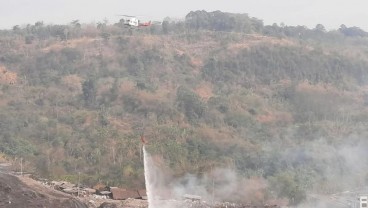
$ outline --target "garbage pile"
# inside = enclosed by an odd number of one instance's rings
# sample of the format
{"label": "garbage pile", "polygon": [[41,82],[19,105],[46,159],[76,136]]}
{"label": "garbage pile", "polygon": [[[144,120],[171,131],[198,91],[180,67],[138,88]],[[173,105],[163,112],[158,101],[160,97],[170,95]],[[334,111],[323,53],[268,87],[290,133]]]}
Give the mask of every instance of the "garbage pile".
{"label": "garbage pile", "polygon": [[104,199],[123,200],[130,199],[128,198],[135,199],[147,199],[146,191],[145,189],[137,190],[130,190],[117,187],[111,187],[100,185],[96,186],[92,188],[80,186],[69,182],[63,181],[52,181],[50,182],[44,182],[43,184],[50,187],[54,189],[74,196],[83,197],[92,197],[98,199]]}

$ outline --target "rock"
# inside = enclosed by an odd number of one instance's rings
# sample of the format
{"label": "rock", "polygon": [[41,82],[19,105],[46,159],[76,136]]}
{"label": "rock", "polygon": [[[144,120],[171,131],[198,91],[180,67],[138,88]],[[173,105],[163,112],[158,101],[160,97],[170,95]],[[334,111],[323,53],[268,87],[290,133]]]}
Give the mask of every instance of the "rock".
{"label": "rock", "polygon": [[85,188],[82,190],[88,194],[95,194],[96,192],[96,190],[94,189],[89,188]]}
{"label": "rock", "polygon": [[186,194],[183,196],[186,200],[187,199],[194,201],[200,201],[201,200],[201,196],[192,195]]}
{"label": "rock", "polygon": [[65,188],[67,189],[63,189],[62,191],[69,194],[77,194],[78,193],[78,189],[76,188]]}
{"label": "rock", "polygon": [[111,188],[110,190],[112,194],[112,198],[115,200],[124,200],[129,198],[138,199],[142,197],[138,194],[138,191],[128,190],[123,189],[114,187],[115,188]]}
{"label": "rock", "polygon": [[100,191],[100,194],[103,195],[110,195],[112,193],[109,191]]}
{"label": "rock", "polygon": [[118,206],[117,205],[112,203],[105,202],[101,204],[98,208],[118,208]]}
{"label": "rock", "polygon": [[96,202],[92,200],[90,200],[87,202],[87,206],[90,208],[97,208]]}

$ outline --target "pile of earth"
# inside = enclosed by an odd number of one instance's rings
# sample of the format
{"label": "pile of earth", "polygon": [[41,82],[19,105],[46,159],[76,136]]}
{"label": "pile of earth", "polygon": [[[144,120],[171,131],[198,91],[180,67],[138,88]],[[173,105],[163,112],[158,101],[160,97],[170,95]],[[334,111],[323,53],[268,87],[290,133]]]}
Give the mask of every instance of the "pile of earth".
{"label": "pile of earth", "polygon": [[77,208],[88,208],[88,206],[76,199],[69,195],[52,190],[45,187],[26,177],[18,177],[4,173],[0,173],[0,207],[5,208],[20,208],[24,207],[31,208],[50,207],[55,208],[62,208],[66,207]]}

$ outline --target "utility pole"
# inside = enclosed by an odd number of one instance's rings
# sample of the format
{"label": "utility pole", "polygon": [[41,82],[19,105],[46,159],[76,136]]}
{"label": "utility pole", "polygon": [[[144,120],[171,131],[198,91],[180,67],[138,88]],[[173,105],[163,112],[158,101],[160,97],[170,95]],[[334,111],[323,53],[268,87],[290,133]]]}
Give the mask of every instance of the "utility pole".
{"label": "utility pole", "polygon": [[214,173],[214,167],[213,164],[211,169],[212,169],[211,173],[212,171],[212,205],[216,204],[215,203],[214,197],[215,195],[215,181],[214,176],[215,178]]}
{"label": "utility pole", "polygon": [[140,159],[141,162],[142,160],[142,155],[143,149],[143,145],[139,145]]}
{"label": "utility pole", "polygon": [[20,173],[22,177],[23,175],[23,158],[21,157],[20,161],[21,165],[20,163],[21,167],[21,172]]}
{"label": "utility pole", "polygon": [[214,187],[215,189],[214,180],[213,178],[212,183],[212,202],[213,206],[215,202],[214,199],[214,194],[215,190]]}
{"label": "utility pole", "polygon": [[80,172],[78,172],[78,183],[77,192],[78,190],[77,195],[79,199],[80,193]]}

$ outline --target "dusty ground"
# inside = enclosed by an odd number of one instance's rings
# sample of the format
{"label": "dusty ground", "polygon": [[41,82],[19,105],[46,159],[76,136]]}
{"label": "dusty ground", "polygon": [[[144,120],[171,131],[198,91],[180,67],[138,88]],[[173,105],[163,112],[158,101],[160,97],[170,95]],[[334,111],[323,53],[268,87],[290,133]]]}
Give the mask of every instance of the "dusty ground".
{"label": "dusty ground", "polygon": [[[145,200],[130,199],[124,200],[98,199],[93,196],[77,198],[62,192],[55,190],[48,186],[44,185],[39,181],[33,180],[32,178],[25,176],[17,176],[9,170],[10,163],[0,162],[0,208],[147,208],[149,203]],[[213,205],[187,200],[161,200],[154,202],[159,204],[159,207],[165,208],[163,207],[200,208],[241,208],[256,207],[258,206],[243,205],[227,203],[221,203]],[[262,207],[277,207],[275,206],[259,206]]]}
{"label": "dusty ground", "polygon": [[0,208],[145,208],[148,206],[147,201],[130,199],[124,201],[120,201],[108,199],[96,199],[92,197],[78,198],[78,199],[72,196],[56,190],[44,185],[40,182],[26,176],[15,176],[8,168],[12,165],[3,161],[0,161]]}
{"label": "dusty ground", "polygon": [[88,198],[84,198],[81,200],[87,204],[89,208],[147,208],[148,206],[148,204],[146,200],[131,199],[123,200],[115,200],[107,199],[101,200]]}
{"label": "dusty ground", "polygon": [[21,180],[17,177],[0,171],[0,207],[5,208],[47,208],[51,207],[54,208],[62,208],[66,207],[75,208],[87,208],[88,206],[74,198],[70,196],[44,187],[31,179],[27,178],[22,178]]}
{"label": "dusty ground", "polygon": [[[92,197],[77,198],[59,191],[57,191],[44,185],[40,182],[32,179],[26,176],[15,176],[8,173],[0,167],[0,207],[3,208],[147,208],[148,204],[146,200],[129,199],[125,200],[97,199]],[[167,200],[158,202],[162,207],[202,208],[240,208],[256,207],[258,206],[240,205],[228,203],[224,203],[213,205],[185,200],[186,201],[178,200]],[[275,206],[259,206],[262,207],[277,207]]]}

